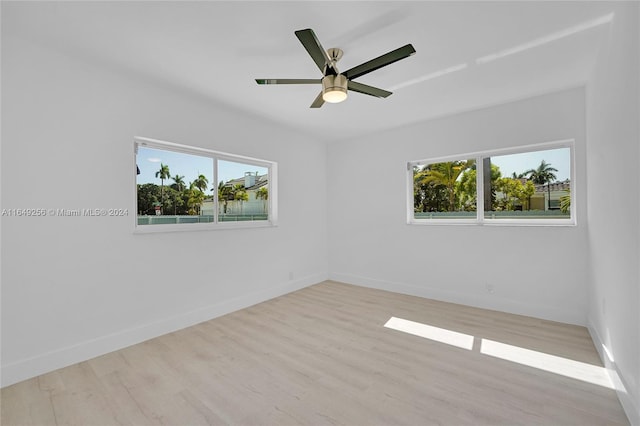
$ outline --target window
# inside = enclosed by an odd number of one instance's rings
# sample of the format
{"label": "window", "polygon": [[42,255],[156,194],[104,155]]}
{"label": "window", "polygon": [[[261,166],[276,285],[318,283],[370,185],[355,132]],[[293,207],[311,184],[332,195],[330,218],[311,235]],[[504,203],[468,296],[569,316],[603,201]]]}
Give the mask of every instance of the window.
{"label": "window", "polygon": [[451,157],[408,162],[408,222],[412,224],[439,223],[552,225],[575,225],[574,184],[573,141],[560,141],[555,143]]}
{"label": "window", "polygon": [[211,229],[220,228],[275,225],[276,221],[276,163],[269,161],[235,155],[143,138],[135,138],[136,186],[136,231]]}

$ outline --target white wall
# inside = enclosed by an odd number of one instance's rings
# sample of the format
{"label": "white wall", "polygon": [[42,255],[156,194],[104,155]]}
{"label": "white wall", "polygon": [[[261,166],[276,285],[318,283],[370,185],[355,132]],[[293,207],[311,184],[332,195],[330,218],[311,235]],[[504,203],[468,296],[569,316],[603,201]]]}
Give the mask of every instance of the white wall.
{"label": "white wall", "polygon": [[[566,91],[431,121],[343,143],[330,144],[329,149],[329,276],[340,281],[577,324],[586,324],[587,305],[586,266],[586,216],[585,189],[584,88]],[[406,161],[552,141],[575,138],[577,180],[576,191],[578,227],[561,227],[418,226],[406,224]],[[486,292],[486,284],[494,285],[495,293]]]}
{"label": "white wall", "polygon": [[[279,226],[273,228],[133,235],[133,217],[2,217],[2,385],[7,384],[177,329],[327,279],[326,224],[326,200],[326,145],[229,109],[129,75],[113,73],[99,64],[84,62],[6,35],[2,38],[2,208],[127,208],[134,214],[133,136],[143,136],[276,161],[279,168]],[[313,193],[314,203],[299,202]],[[252,260],[246,264],[241,253],[249,253]]]}
{"label": "white wall", "polygon": [[[640,246],[640,183],[638,169],[640,162],[640,107],[639,26],[640,8],[638,2],[618,5],[612,25],[609,39],[600,53],[594,73],[587,90],[587,141],[588,197],[589,281],[590,287],[589,326],[597,348],[606,362],[620,377],[624,390],[618,393],[632,424],[640,424],[640,317],[638,312],[640,304]],[[603,344],[611,356],[612,361],[603,349]]]}

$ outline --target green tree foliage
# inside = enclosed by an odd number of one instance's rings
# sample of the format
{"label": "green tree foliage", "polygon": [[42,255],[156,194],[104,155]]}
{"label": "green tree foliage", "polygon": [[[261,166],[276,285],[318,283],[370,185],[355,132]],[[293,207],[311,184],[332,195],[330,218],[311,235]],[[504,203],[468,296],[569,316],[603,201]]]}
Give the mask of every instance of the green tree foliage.
{"label": "green tree foliage", "polygon": [[236,200],[240,202],[240,214],[242,214],[243,208],[243,202],[248,200],[249,199],[248,194],[245,190],[245,189],[244,185],[239,184],[234,186],[234,200]]}
{"label": "green tree foliage", "polygon": [[231,187],[227,185],[221,180],[218,185],[218,202],[223,202],[223,214],[227,214],[228,202],[233,200],[233,191]]}
{"label": "green tree foliage", "polygon": [[540,165],[535,169],[531,169],[524,172],[524,175],[527,175],[535,184],[542,185],[555,180],[557,176],[553,173],[558,171],[557,169],[553,168],[550,164],[545,162],[545,160],[542,160]]}
{"label": "green tree foliage", "polygon": [[167,211],[172,211],[174,215],[182,215],[187,214],[187,200],[188,198],[185,190],[178,191],[172,187],[165,187],[165,204]]}
{"label": "green tree foliage", "polygon": [[180,192],[185,188],[184,176],[181,176],[177,174],[171,178],[175,182],[170,186],[174,189]]}
{"label": "green tree foliage", "polygon": [[205,194],[199,188],[195,186],[194,181],[188,190],[186,190],[187,194],[187,214],[192,215],[199,215],[201,210],[202,203],[203,203],[205,198]]}
{"label": "green tree foliage", "polygon": [[477,193],[476,194],[477,185],[476,181],[477,177],[477,172],[475,168],[467,170],[463,173],[460,179],[456,184],[456,190],[461,207],[465,211],[476,211]]}
{"label": "green tree foliage", "polygon": [[[466,170],[456,184],[456,191],[458,199],[460,203],[460,209],[467,211],[475,211],[477,207],[477,176],[476,165],[474,164],[471,168]],[[491,164],[491,193],[492,207],[496,206],[496,198],[495,189],[497,182],[501,177],[501,172],[499,167],[495,164]]]}
{"label": "green tree foliage", "polygon": [[[414,211],[419,212],[472,211],[477,208],[477,172],[475,160],[435,163],[413,168],[414,195]],[[505,210],[510,211],[518,209],[531,210],[531,200],[536,191],[536,185],[547,185],[548,200],[550,200],[550,183],[555,181],[558,170],[543,160],[537,168],[528,170],[522,173],[513,172],[511,177],[502,177],[499,167],[491,163],[491,210],[496,211]],[[571,198],[568,190],[566,195],[560,197],[560,210],[567,214],[570,210]]]}
{"label": "green tree foliage", "polygon": [[[139,215],[155,215],[155,206],[159,205],[161,196],[161,187],[153,183],[137,184],[137,210]],[[167,211],[172,211],[175,215],[187,214],[186,202],[188,197],[186,191],[178,191],[171,187],[164,187],[165,202],[164,206]]]}
{"label": "green tree foliage", "polygon": [[174,215],[178,215],[178,207],[181,207],[187,204],[183,201],[182,192],[185,187],[184,177],[177,174],[171,178],[174,182],[170,187],[175,190],[173,195],[171,199],[173,200],[174,208]]}
{"label": "green tree foliage", "polygon": [[535,192],[535,187],[531,181],[527,180],[524,184],[521,179],[506,178],[500,178],[496,183],[497,190],[501,192],[502,196],[498,203],[499,204],[498,209],[511,211],[515,210],[516,203],[518,200],[523,208],[529,210],[529,202],[530,198]]}
{"label": "green tree foliage", "polygon": [[266,201],[268,200],[268,189],[265,185],[256,191],[256,199],[260,199],[263,200],[263,212],[267,212],[267,205]]}
{"label": "green tree foliage", "polygon": [[570,212],[571,200],[570,190],[565,190],[566,194],[561,196],[560,199],[560,209],[562,213],[568,213]]}
{"label": "green tree foliage", "polygon": [[428,166],[424,166],[423,168],[415,167],[413,171],[414,189],[414,211],[431,212],[446,211],[446,194],[443,186],[435,186],[424,181],[424,174]]}
{"label": "green tree foliage", "polygon": [[151,215],[155,214],[155,205],[159,202],[161,195],[161,191],[159,186],[150,182],[145,184],[137,184],[137,206],[138,214],[145,215]]}
{"label": "green tree foliage", "polygon": [[470,160],[466,161],[461,161],[434,163],[426,165],[421,168],[414,168],[414,207],[423,211],[455,211],[458,200],[456,196],[456,184],[459,178],[464,171],[474,166],[476,160]]}
{"label": "green tree foliage", "polygon": [[535,187],[529,179],[523,186],[521,190],[517,195],[523,205],[526,206],[526,210],[531,210],[531,198],[535,193]]}
{"label": "green tree foliage", "polygon": [[244,201],[248,201],[249,197],[247,192],[243,190],[238,190],[240,191],[236,191],[234,195],[234,200]]}
{"label": "green tree foliage", "polygon": [[268,188],[264,186],[257,190],[256,192],[256,198],[258,199],[267,200],[268,198]]}
{"label": "green tree foliage", "polygon": [[161,191],[160,202],[163,208],[162,210],[164,213],[164,180],[169,178],[170,177],[170,173],[168,165],[164,165],[163,163],[160,164],[160,168],[155,174],[155,178],[160,178],[161,182]]}
{"label": "green tree foliage", "polygon": [[552,164],[546,163],[543,159],[540,165],[535,169],[531,169],[524,172],[525,175],[528,175],[530,180],[534,183],[540,185],[547,184],[548,200],[548,207],[550,210],[550,195],[551,197],[550,188],[550,183],[556,180],[556,175],[553,173],[559,171],[550,165]]}
{"label": "green tree foliage", "polygon": [[208,186],[208,180],[205,175],[200,174],[194,181],[190,183],[190,187],[186,191],[186,200],[187,214],[192,215],[199,215],[201,211],[201,207],[205,200],[205,192]]}
{"label": "green tree foliage", "polygon": [[195,188],[199,189],[203,193],[207,191],[209,181],[205,175],[200,174],[198,177],[192,184]]}

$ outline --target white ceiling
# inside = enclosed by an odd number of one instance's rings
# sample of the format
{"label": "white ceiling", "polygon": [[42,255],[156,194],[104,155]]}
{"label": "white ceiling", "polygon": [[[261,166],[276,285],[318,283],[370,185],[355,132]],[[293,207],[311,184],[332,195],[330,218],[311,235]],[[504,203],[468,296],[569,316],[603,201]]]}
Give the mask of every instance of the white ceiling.
{"label": "white ceiling", "polygon": [[[608,31],[608,24],[597,24],[594,20],[609,14],[614,6],[609,2],[399,2],[113,2],[46,2],[2,3],[3,35],[21,36],[107,66],[132,72],[229,105],[255,116],[261,116],[330,141],[362,136],[435,117],[497,104],[579,85],[586,81],[600,43]],[[380,99],[352,92],[342,104],[325,104],[321,109],[309,109],[310,105],[320,90],[320,86],[257,86],[254,78],[321,78],[320,72],[295,36],[294,30],[312,28],[325,48],[340,47],[345,53],[338,67],[345,70],[408,43],[416,47],[416,55],[359,78],[359,82],[395,91],[388,99]],[[553,40],[486,63],[476,63],[478,58],[544,38]],[[424,79],[434,73],[466,64],[464,69],[434,78]]]}

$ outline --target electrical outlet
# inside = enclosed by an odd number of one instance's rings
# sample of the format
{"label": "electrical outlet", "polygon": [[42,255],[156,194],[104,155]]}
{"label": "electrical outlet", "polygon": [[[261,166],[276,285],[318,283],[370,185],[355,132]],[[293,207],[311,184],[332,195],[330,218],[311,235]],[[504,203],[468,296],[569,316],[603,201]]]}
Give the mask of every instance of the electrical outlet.
{"label": "electrical outlet", "polygon": [[487,283],[485,286],[488,293],[493,294],[495,293],[495,286],[492,284]]}

